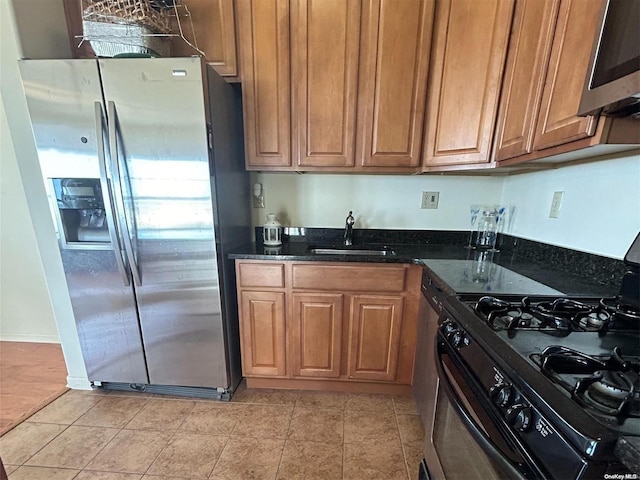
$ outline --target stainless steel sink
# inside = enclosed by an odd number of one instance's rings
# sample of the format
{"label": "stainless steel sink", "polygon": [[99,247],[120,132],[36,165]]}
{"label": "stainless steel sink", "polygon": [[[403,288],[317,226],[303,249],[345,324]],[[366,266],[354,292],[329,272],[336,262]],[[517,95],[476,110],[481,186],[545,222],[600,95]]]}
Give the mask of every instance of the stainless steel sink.
{"label": "stainless steel sink", "polygon": [[344,248],[322,247],[318,247],[314,248],[309,248],[309,253],[319,254],[342,255],[357,255],[380,256],[392,255],[396,253],[392,250],[384,249],[359,249],[355,248],[351,249]]}

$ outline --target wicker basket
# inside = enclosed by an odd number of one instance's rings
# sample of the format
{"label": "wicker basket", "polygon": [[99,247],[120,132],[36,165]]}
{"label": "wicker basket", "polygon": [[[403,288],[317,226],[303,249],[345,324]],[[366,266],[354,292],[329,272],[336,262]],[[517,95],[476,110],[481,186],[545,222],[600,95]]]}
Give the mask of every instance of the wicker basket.
{"label": "wicker basket", "polygon": [[91,46],[96,55],[100,57],[111,57],[124,54],[145,54],[164,57],[171,55],[171,43],[168,37],[157,36],[146,27],[141,25],[127,24],[115,24],[100,22],[95,22],[83,20],[83,37]]}
{"label": "wicker basket", "polygon": [[[158,0],[82,0],[83,14],[83,39],[89,42],[97,56],[110,57],[120,54],[147,54],[163,56],[169,56],[171,43],[167,34],[171,33],[170,10],[162,6],[162,2]],[[176,0],[171,3],[179,4]]]}
{"label": "wicker basket", "polygon": [[153,0],[82,0],[83,12],[83,20],[88,21],[112,24],[139,25],[146,27],[154,33],[167,34],[171,32],[170,18],[167,11],[153,6]]}

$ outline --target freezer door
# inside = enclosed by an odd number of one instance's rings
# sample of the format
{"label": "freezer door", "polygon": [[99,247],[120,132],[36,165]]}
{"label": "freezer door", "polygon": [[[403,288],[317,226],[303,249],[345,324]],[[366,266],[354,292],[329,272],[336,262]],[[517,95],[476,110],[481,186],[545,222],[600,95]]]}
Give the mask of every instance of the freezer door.
{"label": "freezer door", "polygon": [[200,58],[137,59],[99,59],[112,136],[111,151],[117,151],[117,166],[121,195],[119,200],[125,211],[127,233],[125,243],[131,259],[150,382],[154,384],[226,388],[229,384],[223,336],[210,177],[202,67]]}
{"label": "freezer door", "polygon": [[52,215],[60,243],[63,264],[88,377],[90,381],[148,383],[135,299],[123,253],[120,249],[110,203],[108,180],[101,173],[99,153],[107,160],[102,98],[97,60],[34,60],[19,62],[46,190],[49,197]]}

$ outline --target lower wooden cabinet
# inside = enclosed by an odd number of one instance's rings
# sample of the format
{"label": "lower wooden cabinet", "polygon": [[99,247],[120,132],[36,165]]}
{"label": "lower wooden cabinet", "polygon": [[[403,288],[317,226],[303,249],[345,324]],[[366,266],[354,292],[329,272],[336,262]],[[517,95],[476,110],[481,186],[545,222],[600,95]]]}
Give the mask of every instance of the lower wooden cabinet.
{"label": "lower wooden cabinet", "polygon": [[285,294],[281,292],[266,292],[244,291],[240,294],[240,322],[243,372],[247,375],[285,376],[285,323],[284,304]]}
{"label": "lower wooden cabinet", "polygon": [[352,300],[352,314],[350,320],[349,359],[349,378],[384,381],[392,381],[396,379],[402,322],[403,296],[387,297],[367,295],[353,295]]}
{"label": "lower wooden cabinet", "polygon": [[347,385],[383,384],[409,386],[412,380],[422,268],[415,265],[389,265],[319,262],[291,262],[236,260],[243,374],[249,379],[272,379],[280,382],[269,386],[296,388],[296,382],[307,382],[300,388],[313,388],[308,381],[324,382],[334,388]]}
{"label": "lower wooden cabinet", "polygon": [[292,298],[292,316],[289,322],[292,369],[292,376],[336,378],[340,377],[340,370],[342,345],[343,295],[330,293],[310,294],[293,293]]}

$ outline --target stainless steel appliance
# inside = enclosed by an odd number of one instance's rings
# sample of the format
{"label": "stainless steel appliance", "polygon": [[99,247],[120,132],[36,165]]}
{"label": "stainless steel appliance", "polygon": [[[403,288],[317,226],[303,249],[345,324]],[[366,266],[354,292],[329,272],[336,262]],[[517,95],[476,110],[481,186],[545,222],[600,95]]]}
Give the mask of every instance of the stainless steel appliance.
{"label": "stainless steel appliance", "polygon": [[640,117],[640,0],[608,0],[603,3],[603,22],[595,42],[579,108],[579,115],[597,114],[601,111],[607,115]]}
{"label": "stainless steel appliance", "polygon": [[199,57],[158,59],[38,60],[19,62],[44,180],[58,234],[62,258],[89,380],[109,388],[133,389],[228,398],[241,379],[234,268],[225,252],[251,240],[248,176],[244,170],[241,107],[237,89],[224,82],[210,67],[204,67]]}
{"label": "stainless steel appliance", "polygon": [[613,298],[568,298],[560,296],[545,296],[460,294],[447,296],[437,321],[434,356],[438,377],[425,447],[424,469],[429,471],[431,478],[498,478],[531,479],[636,478],[640,469],[640,453],[627,445],[640,444],[640,266],[637,261],[640,244],[640,234],[625,258],[630,270],[623,280],[619,295]]}

